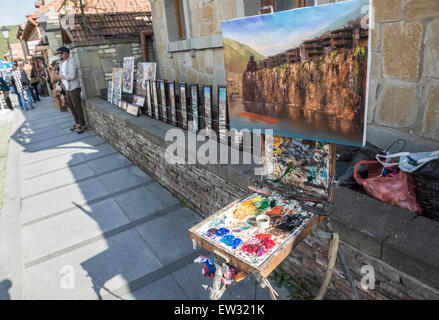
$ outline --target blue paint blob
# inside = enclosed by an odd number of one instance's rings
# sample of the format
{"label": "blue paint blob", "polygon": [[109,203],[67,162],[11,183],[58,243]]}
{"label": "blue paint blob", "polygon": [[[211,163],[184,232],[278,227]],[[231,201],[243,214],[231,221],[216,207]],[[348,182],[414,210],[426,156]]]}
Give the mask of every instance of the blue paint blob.
{"label": "blue paint blob", "polygon": [[228,234],[230,231],[226,228],[220,228],[216,233],[217,236],[222,236]]}

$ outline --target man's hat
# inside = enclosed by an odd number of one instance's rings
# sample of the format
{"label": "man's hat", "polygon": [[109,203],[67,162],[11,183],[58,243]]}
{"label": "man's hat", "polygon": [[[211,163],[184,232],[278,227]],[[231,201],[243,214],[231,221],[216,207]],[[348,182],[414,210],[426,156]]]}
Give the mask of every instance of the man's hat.
{"label": "man's hat", "polygon": [[65,52],[69,54],[70,52],[70,50],[66,47],[64,46],[59,48],[58,47],[57,52]]}

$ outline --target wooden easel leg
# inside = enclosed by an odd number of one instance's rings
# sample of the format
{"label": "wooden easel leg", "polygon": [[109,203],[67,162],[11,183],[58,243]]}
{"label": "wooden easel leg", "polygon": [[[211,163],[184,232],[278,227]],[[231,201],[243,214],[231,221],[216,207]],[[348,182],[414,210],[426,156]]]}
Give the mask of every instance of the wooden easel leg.
{"label": "wooden easel leg", "polygon": [[212,285],[213,286],[208,289],[209,293],[209,298],[212,300],[219,300],[222,296],[227,288],[225,284],[221,286],[221,284],[224,273],[228,272],[228,267],[225,263],[219,266],[216,262],[215,264],[216,270]]}

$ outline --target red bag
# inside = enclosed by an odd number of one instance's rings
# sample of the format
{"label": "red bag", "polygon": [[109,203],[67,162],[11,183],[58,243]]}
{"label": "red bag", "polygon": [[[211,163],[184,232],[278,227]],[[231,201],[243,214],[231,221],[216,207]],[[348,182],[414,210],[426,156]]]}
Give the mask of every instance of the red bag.
{"label": "red bag", "polygon": [[[416,197],[413,178],[410,174],[401,170],[395,175],[389,176],[391,175],[382,176],[381,174],[384,167],[377,161],[359,161],[354,168],[354,177],[358,184],[362,185],[365,191],[371,196],[386,203],[406,209],[420,215],[422,214],[423,210]],[[368,172],[368,176],[365,180],[357,173],[358,167],[362,164],[366,166]]]}

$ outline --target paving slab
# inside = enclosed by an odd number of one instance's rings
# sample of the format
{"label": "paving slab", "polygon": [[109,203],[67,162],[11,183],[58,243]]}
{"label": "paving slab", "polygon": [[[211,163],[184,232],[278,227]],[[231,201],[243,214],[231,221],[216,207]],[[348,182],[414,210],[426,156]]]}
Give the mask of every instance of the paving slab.
{"label": "paving slab", "polygon": [[54,157],[78,151],[83,152],[84,149],[91,148],[104,143],[102,139],[96,136],[92,136],[80,141],[69,143],[61,146],[53,147],[33,153],[31,152],[27,153],[23,153],[22,158],[22,164],[26,165],[27,164],[39,161],[45,160],[47,161]]}
{"label": "paving slab", "polygon": [[177,283],[172,276],[167,276],[150,284],[141,289],[121,297],[125,300],[189,300],[189,298],[180,287]]}
{"label": "paving slab", "polygon": [[62,146],[72,142],[82,141],[89,137],[93,137],[96,135],[90,131],[87,131],[80,135],[76,134],[77,135],[61,135],[57,137],[50,139],[29,144],[26,145],[26,152],[35,152],[53,147],[62,147]]}
{"label": "paving slab", "polygon": [[115,200],[119,205],[131,221],[139,219],[152,214],[157,211],[167,209],[181,202],[175,198],[166,190],[157,183],[152,184],[144,187],[141,187],[127,193],[114,197]]}
{"label": "paving slab", "polygon": [[99,174],[113,170],[122,168],[132,164],[129,160],[122,155],[120,154],[116,154],[109,156],[102,159],[92,160],[87,163],[92,170],[97,174]]}
{"label": "paving slab", "polygon": [[22,200],[22,207],[21,212],[23,224],[50,216],[56,213],[75,207],[75,203],[80,205],[108,194],[105,188],[99,182],[96,178],[79,183],[60,188],[56,190],[30,197]]}
{"label": "paving slab", "polygon": [[[163,266],[135,230],[129,230],[109,238],[98,241],[86,246],[30,268],[24,270],[23,275],[24,299],[80,299],[97,299],[102,295],[115,290],[142,276],[160,268]],[[69,280],[73,280],[73,287],[69,287]]]}
{"label": "paving slab", "polygon": [[51,158],[50,161],[43,161],[45,160],[30,163],[22,167],[22,175],[24,180],[30,179],[34,177],[39,176],[65,168],[69,168],[93,159],[105,157],[116,152],[116,150],[107,144],[102,144],[92,148],[88,148],[76,151]]}
{"label": "paving slab", "polygon": [[26,264],[42,257],[53,255],[55,253],[61,254],[61,251],[72,250],[76,246],[81,245],[88,240],[92,240],[106,232],[117,228],[130,222],[113,199],[108,199],[103,201],[89,205],[79,206],[75,209],[58,216],[30,225],[24,227],[22,230],[24,258],[24,263]]}
{"label": "paving slab", "polygon": [[22,198],[26,198],[32,195],[38,194],[48,190],[52,190],[59,187],[74,183],[81,180],[95,176],[94,172],[90,169],[86,163],[84,163],[79,165],[62,169],[57,171],[36,177],[31,179],[27,179],[22,186]]}
{"label": "paving slab", "polygon": [[152,181],[152,178],[138,168],[139,167],[131,166],[130,167],[110,172],[97,177],[97,178],[106,189],[111,193],[115,193],[128,188],[141,184]]}
{"label": "paving slab", "polygon": [[[187,208],[182,208],[155,219],[149,222],[137,227],[137,229],[146,242],[155,253],[163,264],[169,264],[187,255],[193,251],[192,243],[189,239],[189,235],[188,230],[202,220],[198,214]],[[165,240],[163,235],[168,235]]]}

